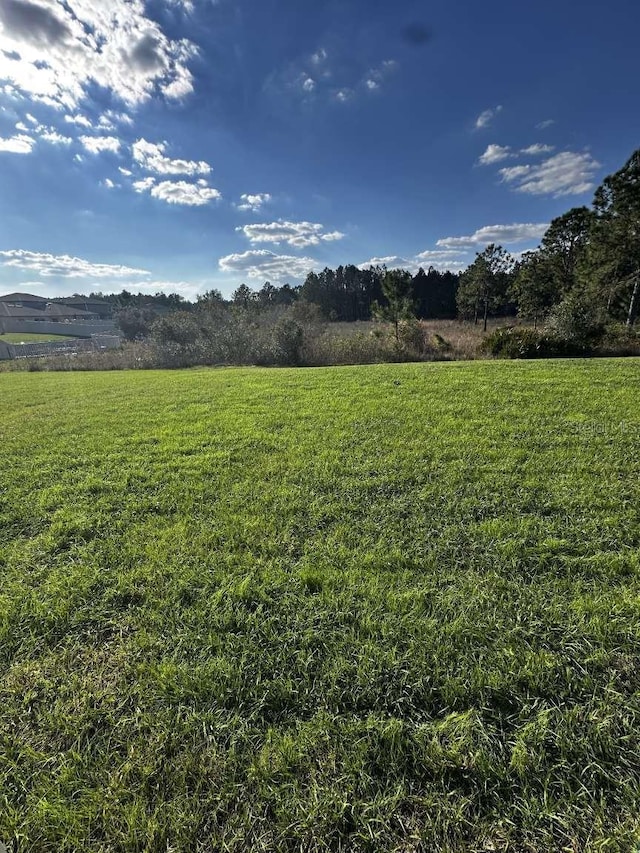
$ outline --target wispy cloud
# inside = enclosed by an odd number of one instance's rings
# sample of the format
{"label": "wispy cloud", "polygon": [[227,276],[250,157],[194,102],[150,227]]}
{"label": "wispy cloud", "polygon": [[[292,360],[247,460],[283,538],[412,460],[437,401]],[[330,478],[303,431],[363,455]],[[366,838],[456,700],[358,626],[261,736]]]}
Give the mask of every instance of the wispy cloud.
{"label": "wispy cloud", "polygon": [[515,158],[525,156],[535,156],[552,152],[555,146],[545,144],[537,143],[518,150],[514,149],[509,146],[502,146],[491,143],[480,157],[478,161],[479,165],[491,165],[509,158]]}
{"label": "wispy cloud", "polygon": [[478,161],[480,165],[490,165],[504,160],[514,155],[510,146],[502,146],[495,144],[490,144],[485,151],[480,157]]}
{"label": "wispy cloud", "polygon": [[587,152],[582,153],[566,151],[557,154],[538,164],[525,164],[500,169],[499,174],[504,182],[512,185],[516,191],[533,195],[551,195],[555,197],[583,194],[593,189],[595,173],[601,164]]}
{"label": "wispy cloud", "polygon": [[279,244],[284,243],[292,247],[301,248],[320,244],[322,242],[330,242],[342,239],[345,235],[340,231],[326,232],[323,224],[307,222],[293,222],[282,220],[269,223],[250,224],[239,227],[235,230],[242,232],[251,243],[268,243]]}
{"label": "wispy cloud", "polygon": [[520,154],[525,155],[529,155],[533,156],[552,152],[555,147],[547,144],[536,143],[520,150]]}
{"label": "wispy cloud", "polygon": [[362,262],[357,266],[361,269],[368,269],[369,267],[384,266],[390,269],[413,269],[415,266],[415,260],[411,260],[401,256],[395,255],[388,255],[390,256],[373,257],[366,261]]}
{"label": "wispy cloud", "polygon": [[373,66],[368,66],[355,60],[344,45],[342,50],[329,51],[324,47],[320,47],[313,53],[302,58],[271,77],[267,84],[267,88],[276,92],[291,92],[298,95],[308,104],[321,101],[347,104],[363,94],[381,91],[390,77],[399,67],[396,59],[388,58]]}
{"label": "wispy cloud", "polygon": [[484,110],[477,118],[475,122],[475,129],[483,129],[489,126],[497,115],[503,110],[502,104],[498,106]]}

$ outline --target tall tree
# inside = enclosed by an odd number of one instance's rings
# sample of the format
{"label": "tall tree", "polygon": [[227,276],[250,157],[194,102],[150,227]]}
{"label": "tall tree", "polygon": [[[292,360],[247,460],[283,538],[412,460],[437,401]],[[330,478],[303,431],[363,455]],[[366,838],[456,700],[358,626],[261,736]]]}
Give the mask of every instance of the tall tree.
{"label": "tall tree", "polygon": [[595,282],[600,292],[606,295],[606,309],[608,314],[625,320],[629,326],[634,323],[640,308],[640,149],[637,149],[619,171],[607,177],[596,191],[594,199],[595,219],[590,247],[584,266],[584,275]]}
{"label": "tall tree", "polygon": [[245,284],[243,283],[236,289],[232,295],[232,300],[233,304],[246,310],[255,298],[255,292]]}
{"label": "tall tree", "polygon": [[481,311],[483,318],[483,328],[486,332],[489,313],[503,307],[507,301],[507,291],[509,283],[509,275],[513,266],[513,258],[500,246],[491,243],[483,252],[477,254],[475,260],[460,277],[460,283],[457,295],[458,308],[461,315],[468,318],[472,316],[476,325]]}
{"label": "tall tree", "polygon": [[585,206],[573,208],[566,213],[552,220],[541,242],[540,252],[544,260],[544,274],[551,277],[555,293],[554,301],[559,302],[576,287],[578,271],[588,245],[594,221],[594,212]]}
{"label": "tall tree", "polygon": [[535,329],[539,321],[543,319],[554,305],[559,301],[554,276],[553,266],[546,254],[541,251],[525,253],[520,261],[515,267],[513,280],[509,290],[509,295],[516,303],[518,315],[527,320],[533,320]]}

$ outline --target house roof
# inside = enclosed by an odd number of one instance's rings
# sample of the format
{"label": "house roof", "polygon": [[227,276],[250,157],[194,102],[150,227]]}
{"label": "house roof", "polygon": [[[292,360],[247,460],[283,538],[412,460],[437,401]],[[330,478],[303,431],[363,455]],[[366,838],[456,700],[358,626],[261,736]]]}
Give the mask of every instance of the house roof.
{"label": "house roof", "polygon": [[63,318],[71,318],[94,319],[98,317],[96,313],[73,307],[54,303],[48,303],[43,313],[48,317]]}
{"label": "house roof", "polygon": [[109,301],[79,297],[65,297],[63,298],[56,298],[55,303],[63,305],[72,306],[101,315],[111,315],[113,312],[113,306]]}
{"label": "house roof", "polygon": [[38,319],[42,320],[46,318],[45,311],[31,308],[11,305],[1,302],[0,303],[0,317],[10,317],[16,319]]}
{"label": "house roof", "polygon": [[40,302],[45,303],[49,301],[46,298],[35,295],[24,293],[15,292],[0,296],[0,302],[24,302],[22,301],[31,302]]}
{"label": "house roof", "polygon": [[106,300],[80,296],[74,296],[70,297],[59,297],[55,299],[55,303],[80,306],[81,305],[89,305],[97,307],[106,308],[112,307],[112,303]]}

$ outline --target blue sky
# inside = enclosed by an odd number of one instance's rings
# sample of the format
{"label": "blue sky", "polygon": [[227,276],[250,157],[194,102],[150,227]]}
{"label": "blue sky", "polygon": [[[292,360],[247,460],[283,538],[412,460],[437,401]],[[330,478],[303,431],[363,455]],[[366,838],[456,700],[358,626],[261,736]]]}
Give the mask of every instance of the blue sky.
{"label": "blue sky", "polygon": [[488,242],[499,242],[515,254],[536,246],[549,220],[573,206],[590,203],[595,185],[620,166],[640,143],[636,40],[640,10],[635,0],[542,0],[530,5],[497,0],[395,0],[99,0],[1,0],[0,11],[0,293],[18,289],[45,295],[127,290],[178,292],[189,298],[214,286],[227,295],[239,284],[299,283],[310,269],[372,261],[408,267],[464,268]]}

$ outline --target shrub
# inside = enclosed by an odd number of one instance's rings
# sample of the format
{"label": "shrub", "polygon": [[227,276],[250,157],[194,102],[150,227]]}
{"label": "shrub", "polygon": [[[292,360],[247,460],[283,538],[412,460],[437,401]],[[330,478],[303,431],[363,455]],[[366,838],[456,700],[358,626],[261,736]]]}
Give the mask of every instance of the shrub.
{"label": "shrub", "polygon": [[484,339],[480,346],[481,351],[498,358],[517,359],[526,359],[563,357],[582,354],[583,350],[572,341],[565,341],[551,335],[527,327],[504,327],[495,330]]}
{"label": "shrub", "polygon": [[614,324],[607,327],[606,328],[598,346],[598,354],[607,355],[619,355],[640,356],[640,329],[636,327],[631,327],[621,324]]}
{"label": "shrub", "polygon": [[551,337],[557,340],[566,342],[580,349],[585,350],[594,345],[602,336],[604,329],[603,325],[595,313],[592,305],[580,293],[570,293],[551,312],[546,328]]}
{"label": "shrub", "polygon": [[497,329],[488,335],[480,345],[481,351],[499,358],[536,358],[545,357],[544,345],[545,341],[542,334],[530,328],[518,327],[507,327]]}
{"label": "shrub", "polygon": [[301,363],[301,353],[304,341],[304,329],[294,320],[284,317],[276,323],[272,331],[272,354],[274,364],[296,366]]}

